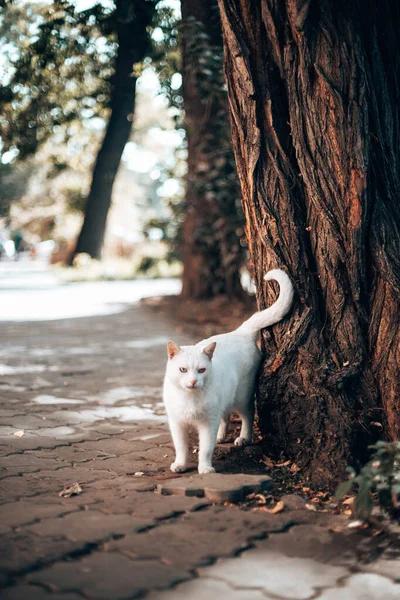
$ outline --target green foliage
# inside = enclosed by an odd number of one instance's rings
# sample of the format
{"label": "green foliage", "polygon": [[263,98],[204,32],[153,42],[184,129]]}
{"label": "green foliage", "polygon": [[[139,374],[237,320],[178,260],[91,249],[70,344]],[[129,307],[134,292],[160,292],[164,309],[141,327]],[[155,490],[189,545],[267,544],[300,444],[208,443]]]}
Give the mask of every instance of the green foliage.
{"label": "green foliage", "polygon": [[0,217],[4,217],[8,215],[11,202],[21,197],[26,191],[29,179],[33,172],[33,165],[29,163],[23,164],[18,164],[17,166],[8,164],[4,165],[0,163],[0,187],[1,191],[0,198]]}
{"label": "green foliage", "polygon": [[85,205],[86,199],[86,194],[84,194],[80,188],[71,188],[64,189],[64,196],[66,205],[66,209],[71,212],[83,213]]}
{"label": "green foliage", "polygon": [[64,133],[64,143],[73,136],[69,125],[75,121],[89,121],[96,117],[107,118],[110,93],[110,78],[113,73],[113,65],[116,49],[113,35],[110,31],[108,12],[99,3],[88,11],[77,12],[72,3],[62,0],[54,0],[51,4],[29,3],[18,5],[9,5],[3,9],[0,29],[1,47],[6,58],[8,77],[0,87],[0,101],[2,108],[0,120],[0,134],[2,141],[2,152],[12,149],[18,150],[20,159],[34,153],[51,135]]}
{"label": "green foliage", "polygon": [[356,516],[366,520],[370,519],[374,504],[373,498],[375,497],[381,510],[393,517],[400,518],[400,442],[386,442],[380,441],[370,447],[373,452],[371,458],[358,474],[349,466],[349,479],[338,486],[336,493],[337,500],[355,489],[356,495],[354,508]]}
{"label": "green foliage", "polygon": [[[147,62],[155,67],[160,81],[161,86],[168,99],[170,106],[176,108],[177,125],[180,126],[183,108],[183,100],[181,87],[173,85],[173,76],[177,73],[181,73],[182,60],[181,53],[181,21],[172,8],[163,5],[156,10],[156,17],[152,33],[152,46],[150,55]],[[159,41],[156,41],[157,37],[156,32],[160,37]]]}

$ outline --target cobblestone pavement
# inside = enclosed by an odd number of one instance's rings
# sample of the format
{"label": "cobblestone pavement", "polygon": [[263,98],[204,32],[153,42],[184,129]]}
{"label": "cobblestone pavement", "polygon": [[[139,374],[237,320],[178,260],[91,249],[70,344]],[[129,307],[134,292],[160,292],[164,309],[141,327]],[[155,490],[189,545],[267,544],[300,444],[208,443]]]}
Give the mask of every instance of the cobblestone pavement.
{"label": "cobblestone pavement", "polygon": [[[149,598],[163,600],[184,598],[207,599],[225,594],[234,600],[258,600],[270,598],[336,600],[381,598],[391,600],[400,598],[400,565],[397,554],[388,549],[374,562],[366,564],[361,558],[369,539],[347,528],[347,521],[342,517],[308,511],[299,497],[286,497],[284,512],[274,515],[227,504],[212,504],[210,499],[184,495],[162,495],[156,489],[175,477],[168,469],[174,454],[161,403],[161,385],[165,363],[165,345],[170,336],[182,344],[190,340],[139,303],[119,314],[53,321],[1,323],[0,374],[0,597],[4,600],[29,600],[130,599],[149,593]],[[66,498],[58,496],[63,487],[76,481],[82,486],[82,494]],[[222,453],[216,463],[217,471],[226,472]]]}

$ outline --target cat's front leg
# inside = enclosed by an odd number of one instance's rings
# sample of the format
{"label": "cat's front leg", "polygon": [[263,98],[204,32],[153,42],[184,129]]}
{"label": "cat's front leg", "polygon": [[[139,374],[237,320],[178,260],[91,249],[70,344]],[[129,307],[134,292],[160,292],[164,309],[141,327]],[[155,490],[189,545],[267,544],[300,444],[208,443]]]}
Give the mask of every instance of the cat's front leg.
{"label": "cat's front leg", "polygon": [[170,467],[171,471],[177,473],[183,472],[187,469],[188,455],[188,431],[186,426],[184,423],[171,420],[169,424],[176,454],[175,460]]}
{"label": "cat's front leg", "polygon": [[216,471],[212,466],[212,458],[216,442],[219,421],[217,420],[214,422],[203,422],[198,425],[199,435],[199,458],[198,471],[200,474],[213,473]]}

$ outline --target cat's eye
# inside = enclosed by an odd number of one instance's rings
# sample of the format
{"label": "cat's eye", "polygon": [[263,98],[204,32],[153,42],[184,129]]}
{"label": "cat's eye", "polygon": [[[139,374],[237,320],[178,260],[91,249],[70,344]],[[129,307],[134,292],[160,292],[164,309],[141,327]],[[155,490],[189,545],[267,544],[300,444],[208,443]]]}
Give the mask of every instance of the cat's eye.
{"label": "cat's eye", "polygon": [[187,368],[181,367],[180,368],[180,372],[185,373],[187,372]]}
{"label": "cat's eye", "polygon": [[198,373],[203,373],[207,370],[204,368],[200,368],[199,370],[198,368]]}

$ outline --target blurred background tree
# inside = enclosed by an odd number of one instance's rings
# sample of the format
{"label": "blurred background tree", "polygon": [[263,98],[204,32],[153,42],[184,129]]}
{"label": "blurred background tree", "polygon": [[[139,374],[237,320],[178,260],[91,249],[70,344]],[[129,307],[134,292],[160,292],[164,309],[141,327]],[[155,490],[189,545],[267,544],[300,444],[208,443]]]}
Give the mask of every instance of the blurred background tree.
{"label": "blurred background tree", "polygon": [[137,77],[133,70],[135,65],[143,60],[150,47],[150,39],[148,29],[154,16],[157,0],[115,0],[115,9],[106,24],[115,32],[117,48],[113,75],[111,80],[110,115],[105,135],[95,163],[91,188],[86,202],[84,222],[75,248],[70,260],[71,265],[75,255],[82,252],[87,253],[93,258],[100,258],[113,186],[125,146],[129,139],[135,108],[135,96]]}

